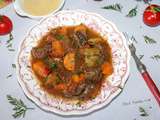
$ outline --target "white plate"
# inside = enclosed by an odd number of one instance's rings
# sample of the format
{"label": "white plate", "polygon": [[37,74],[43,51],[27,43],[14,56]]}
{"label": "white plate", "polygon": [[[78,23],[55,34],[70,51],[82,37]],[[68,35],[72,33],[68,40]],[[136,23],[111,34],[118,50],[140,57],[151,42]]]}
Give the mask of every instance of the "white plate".
{"label": "white plate", "polygon": [[[25,94],[40,107],[45,110],[56,113],[62,115],[82,115],[87,114],[96,110],[103,107],[112,101],[122,90],[127,79],[129,75],[129,67],[130,53],[125,40],[124,36],[120,33],[115,25],[101,16],[97,14],[84,11],[80,10],[69,10],[67,11],[61,11],[53,15],[47,17],[42,20],[36,25],[32,28],[30,30],[20,45],[17,60],[17,68],[18,80]],[[31,65],[29,60],[31,49],[36,45],[38,40],[48,32],[49,30],[58,26],[69,25],[77,25],[81,23],[84,24],[100,33],[104,38],[108,39],[109,44],[112,49],[113,64],[114,70],[113,74],[107,78],[106,83],[104,83],[100,94],[96,98],[85,103],[79,106],[74,102],[67,102],[62,99],[59,99],[55,97],[50,97],[46,92],[42,90],[37,82],[35,77],[30,67]]]}

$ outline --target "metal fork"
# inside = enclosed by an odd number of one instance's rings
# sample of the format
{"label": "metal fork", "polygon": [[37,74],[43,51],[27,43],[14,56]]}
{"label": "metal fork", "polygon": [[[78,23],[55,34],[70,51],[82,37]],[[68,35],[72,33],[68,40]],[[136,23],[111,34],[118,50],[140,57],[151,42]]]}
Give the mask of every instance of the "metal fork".
{"label": "metal fork", "polygon": [[134,58],[138,71],[140,72],[147,85],[154,96],[160,107],[160,93],[154,82],[148,72],[145,65],[143,64],[137,56],[136,53],[136,49],[133,43],[129,37],[127,33],[123,33],[123,34],[128,41],[129,49],[133,58]]}

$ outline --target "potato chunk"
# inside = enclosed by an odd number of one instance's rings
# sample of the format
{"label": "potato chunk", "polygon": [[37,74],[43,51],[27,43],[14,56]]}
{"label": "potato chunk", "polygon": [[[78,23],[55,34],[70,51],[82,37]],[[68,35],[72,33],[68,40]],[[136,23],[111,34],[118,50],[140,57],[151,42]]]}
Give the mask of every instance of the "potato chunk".
{"label": "potato chunk", "polygon": [[85,50],[84,48],[85,62],[86,66],[90,67],[94,67],[98,65],[99,64],[100,54],[100,50],[96,48],[86,48]]}
{"label": "potato chunk", "polygon": [[52,55],[55,57],[63,57],[64,55],[64,47],[62,41],[56,40],[52,42]]}
{"label": "potato chunk", "polygon": [[62,63],[64,63],[64,67],[68,70],[72,71],[75,70],[75,53],[69,52],[71,53],[66,54],[64,58],[64,62]]}
{"label": "potato chunk", "polygon": [[45,77],[43,78],[47,77],[50,72],[49,68],[45,65],[46,64],[41,61],[39,60],[33,63],[33,68],[34,72],[40,76],[41,77]]}

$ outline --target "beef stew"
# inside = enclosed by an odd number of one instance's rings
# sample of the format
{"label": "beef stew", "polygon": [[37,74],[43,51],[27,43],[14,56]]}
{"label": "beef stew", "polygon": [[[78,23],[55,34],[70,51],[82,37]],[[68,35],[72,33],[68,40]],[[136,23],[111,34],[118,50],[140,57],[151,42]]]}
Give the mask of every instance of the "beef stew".
{"label": "beef stew", "polygon": [[109,45],[105,39],[101,37],[98,33],[84,25],[85,24],[81,24],[76,26],[64,26],[55,28],[51,30],[41,39],[36,47],[32,48],[31,53],[31,59],[32,69],[41,87],[48,93],[54,96],[62,98],[72,100],[70,99],[85,100],[89,100],[95,98],[100,92],[103,83],[108,76],[112,74],[113,70],[112,62],[111,49]]}

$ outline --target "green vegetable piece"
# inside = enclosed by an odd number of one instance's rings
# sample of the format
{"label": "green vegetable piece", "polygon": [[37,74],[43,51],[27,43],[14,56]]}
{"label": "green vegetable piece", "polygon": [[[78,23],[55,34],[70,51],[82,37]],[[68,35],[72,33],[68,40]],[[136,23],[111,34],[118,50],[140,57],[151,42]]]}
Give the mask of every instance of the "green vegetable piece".
{"label": "green vegetable piece", "polygon": [[65,36],[63,35],[56,35],[56,39],[60,40],[64,40],[65,38]]}
{"label": "green vegetable piece", "polygon": [[97,65],[98,65],[100,56],[100,50],[96,48],[87,48],[84,50],[85,60],[85,64],[89,67],[93,67]]}
{"label": "green vegetable piece", "polygon": [[51,63],[50,66],[51,69],[53,70],[57,68],[57,67],[56,63]]}

